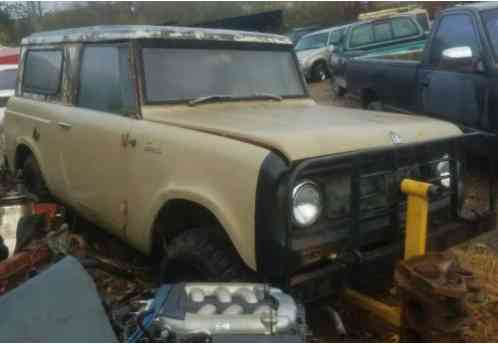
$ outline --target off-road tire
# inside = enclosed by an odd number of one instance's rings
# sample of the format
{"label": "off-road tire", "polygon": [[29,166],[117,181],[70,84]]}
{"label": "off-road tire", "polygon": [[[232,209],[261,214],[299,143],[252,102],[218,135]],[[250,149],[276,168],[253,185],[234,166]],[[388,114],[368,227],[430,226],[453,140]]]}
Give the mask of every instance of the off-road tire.
{"label": "off-road tire", "polygon": [[166,247],[166,251],[160,267],[160,283],[193,282],[197,281],[206,282],[228,282],[232,281],[243,282],[254,281],[254,273],[247,268],[224,233],[222,229],[217,227],[213,228],[197,228],[188,230],[175,237]]}
{"label": "off-road tire", "polygon": [[23,167],[23,177],[24,183],[28,192],[33,194],[37,196],[40,201],[46,201],[51,199],[50,193],[44,179],[40,168],[38,163],[33,155],[29,155],[24,162]]}
{"label": "off-road tire", "polygon": [[329,75],[326,64],[323,62],[318,62],[312,66],[311,75],[311,81],[313,82],[326,80],[329,76]]}

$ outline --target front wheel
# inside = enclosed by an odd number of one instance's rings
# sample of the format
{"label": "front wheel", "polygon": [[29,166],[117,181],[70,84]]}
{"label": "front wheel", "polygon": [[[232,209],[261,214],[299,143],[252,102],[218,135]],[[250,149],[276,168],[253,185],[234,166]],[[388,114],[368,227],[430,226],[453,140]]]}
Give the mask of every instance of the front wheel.
{"label": "front wheel", "polygon": [[24,183],[28,192],[37,196],[40,201],[45,201],[50,199],[50,193],[44,179],[40,168],[38,163],[33,155],[29,155],[26,159],[23,165],[23,177]]}
{"label": "front wheel", "polygon": [[195,281],[208,282],[228,282],[232,281],[243,282],[248,282],[254,279],[253,274],[245,265],[235,250],[228,238],[224,234],[222,228],[217,227],[213,228],[197,228],[188,230],[173,239],[166,249],[167,251],[160,266],[160,283],[192,282]]}

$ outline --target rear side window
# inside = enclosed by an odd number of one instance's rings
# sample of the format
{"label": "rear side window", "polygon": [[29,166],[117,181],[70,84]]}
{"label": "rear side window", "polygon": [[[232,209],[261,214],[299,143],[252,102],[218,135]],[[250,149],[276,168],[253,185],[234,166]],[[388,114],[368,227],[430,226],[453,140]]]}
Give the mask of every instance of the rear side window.
{"label": "rear side window", "polygon": [[377,23],[373,25],[375,41],[377,43],[392,40],[392,35],[391,26],[388,22],[384,22],[382,23]]}
{"label": "rear side window", "polygon": [[32,50],[27,52],[25,60],[25,67],[23,81],[23,91],[30,93],[45,95],[55,95],[59,92],[63,59],[63,54],[62,50]]}
{"label": "rear side window", "polygon": [[423,13],[420,13],[416,14],[416,19],[418,23],[422,28],[424,31],[428,31],[430,29],[429,24],[429,20],[427,14]]}
{"label": "rear side window", "polygon": [[351,39],[351,46],[354,47],[370,44],[374,42],[374,37],[372,27],[373,26],[369,24],[367,25],[363,25],[356,27],[352,30]]}
{"label": "rear side window", "polygon": [[392,21],[393,33],[395,38],[402,38],[404,37],[418,35],[419,31],[416,25],[411,19],[407,18],[393,18]]}
{"label": "rear side window", "polygon": [[80,73],[80,84],[78,102],[79,106],[105,112],[124,115],[132,113],[136,113],[136,102],[135,91],[130,76],[130,71],[128,59],[128,45],[120,45],[118,46],[89,46],[84,48]]}
{"label": "rear side window", "polygon": [[337,44],[341,41],[344,30],[345,29],[340,29],[342,30],[337,30],[332,32],[330,37],[330,41],[329,44]]}

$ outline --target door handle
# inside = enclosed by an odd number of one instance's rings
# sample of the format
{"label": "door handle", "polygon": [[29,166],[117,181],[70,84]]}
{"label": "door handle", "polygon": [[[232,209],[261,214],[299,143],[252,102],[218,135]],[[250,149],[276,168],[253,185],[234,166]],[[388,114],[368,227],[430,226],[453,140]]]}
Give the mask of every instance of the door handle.
{"label": "door handle", "polygon": [[72,125],[68,123],[64,122],[58,122],[57,124],[60,128],[67,129],[71,129],[72,127]]}

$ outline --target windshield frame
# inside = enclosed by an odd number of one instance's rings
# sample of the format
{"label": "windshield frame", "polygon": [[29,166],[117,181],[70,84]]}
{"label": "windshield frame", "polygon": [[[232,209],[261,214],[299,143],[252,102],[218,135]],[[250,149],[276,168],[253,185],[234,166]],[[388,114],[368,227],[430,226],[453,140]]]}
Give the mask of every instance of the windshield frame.
{"label": "windshield frame", "polygon": [[[310,96],[306,81],[299,67],[299,63],[292,44],[282,45],[263,43],[255,43],[222,41],[176,40],[152,39],[142,39],[137,41],[134,54],[140,92],[140,98],[142,105],[184,104],[188,106],[188,103],[197,98],[190,98],[169,100],[151,101],[147,99],[147,84],[145,78],[145,67],[142,54],[142,48],[200,49],[220,49],[247,50],[252,51],[256,50],[273,51],[286,51],[290,53],[292,57],[293,65],[296,70],[300,84],[303,90],[303,95],[280,96],[284,99],[298,99],[309,98]],[[272,99],[255,96],[247,97],[234,97],[228,100],[224,100],[221,102],[250,101],[255,101],[259,100],[272,101]]]}

